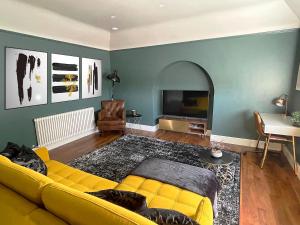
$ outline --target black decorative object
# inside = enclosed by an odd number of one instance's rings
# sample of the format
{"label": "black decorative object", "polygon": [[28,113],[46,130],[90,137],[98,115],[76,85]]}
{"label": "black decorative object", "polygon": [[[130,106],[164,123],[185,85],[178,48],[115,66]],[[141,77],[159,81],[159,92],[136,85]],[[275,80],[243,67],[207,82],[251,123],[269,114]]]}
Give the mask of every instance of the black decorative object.
{"label": "black decorative object", "polygon": [[114,100],[114,89],[115,83],[120,83],[120,77],[118,75],[118,71],[116,70],[114,70],[112,74],[107,75],[107,79],[111,80],[112,82],[112,100]]}
{"label": "black decorative object", "polygon": [[[130,135],[126,135],[114,142],[88,154],[81,156],[70,163],[71,166],[102,177],[119,182],[124,178],[145,159],[154,158],[166,159],[200,167],[203,163],[199,160],[202,151],[209,151],[209,148],[197,145],[193,145],[174,142],[165,141],[153,138]],[[228,151],[226,151],[234,157],[230,166],[232,174],[232,181],[226,183],[218,194],[218,217],[214,219],[214,225],[235,225],[239,224],[240,169],[240,154]],[[218,174],[224,174],[222,172],[224,168],[220,166],[216,175],[218,179],[223,180],[223,178],[218,176]]]}

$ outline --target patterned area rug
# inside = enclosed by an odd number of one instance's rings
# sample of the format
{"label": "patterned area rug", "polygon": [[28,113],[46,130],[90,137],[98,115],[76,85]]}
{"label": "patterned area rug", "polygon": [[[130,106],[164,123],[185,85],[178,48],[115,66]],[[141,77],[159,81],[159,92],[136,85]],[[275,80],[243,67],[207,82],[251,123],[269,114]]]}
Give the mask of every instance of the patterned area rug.
{"label": "patterned area rug", "polygon": [[[70,163],[70,165],[74,167],[95,175],[119,182],[129,174],[131,170],[137,167],[144,159],[151,158],[158,158],[171,160],[195,166],[201,167],[201,163],[198,159],[199,152],[207,150],[207,148],[196,145],[185,144],[176,142],[165,141],[153,138],[130,135],[126,135],[108,145],[88,154],[81,156]],[[228,182],[226,185],[222,185],[222,189],[219,193],[218,200],[218,216],[213,223],[216,225],[234,225],[239,224],[239,207],[240,185],[240,155],[236,153],[230,152],[234,159],[233,163],[230,165],[232,173],[232,182]],[[220,177],[216,174],[219,179],[224,179]]]}

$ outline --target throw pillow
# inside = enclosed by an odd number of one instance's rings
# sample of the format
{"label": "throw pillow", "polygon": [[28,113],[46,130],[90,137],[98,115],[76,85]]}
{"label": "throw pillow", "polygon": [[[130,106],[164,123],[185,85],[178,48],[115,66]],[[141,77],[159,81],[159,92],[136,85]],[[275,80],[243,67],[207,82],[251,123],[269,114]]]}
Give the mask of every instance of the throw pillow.
{"label": "throw pillow", "polygon": [[20,152],[20,148],[17,144],[10,142],[8,142],[6,147],[5,148],[0,154],[10,159],[10,160],[17,156]]}
{"label": "throw pillow", "polygon": [[8,158],[13,162],[17,164],[28,168],[40,173],[44,175],[47,175],[47,167],[43,161],[31,148],[24,146],[20,147],[16,144],[9,142],[8,143],[5,149],[0,154]]}
{"label": "throw pillow", "polygon": [[138,212],[139,214],[160,225],[199,225],[198,223],[189,217],[185,215],[174,210],[163,209],[157,208],[148,208],[140,212]]}
{"label": "throw pillow", "polygon": [[133,192],[110,189],[106,189],[108,190],[103,190],[96,192],[89,192],[88,194],[95,196],[108,201],[112,203],[116,204],[132,211],[138,211],[143,210],[147,208],[146,201],[146,197],[137,193]]}

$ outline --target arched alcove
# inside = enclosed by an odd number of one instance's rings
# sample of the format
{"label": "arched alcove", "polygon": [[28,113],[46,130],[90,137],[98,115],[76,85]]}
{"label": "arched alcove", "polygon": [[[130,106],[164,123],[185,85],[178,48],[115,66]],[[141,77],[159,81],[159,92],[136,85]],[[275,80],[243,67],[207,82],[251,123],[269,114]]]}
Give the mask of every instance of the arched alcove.
{"label": "arched alcove", "polygon": [[162,90],[190,90],[209,91],[209,101],[208,124],[208,128],[211,129],[212,125],[213,110],[214,88],[212,81],[208,73],[204,68],[197,64],[193,62],[187,61],[178,61],[165,66],[164,68],[159,74],[156,79],[155,84],[154,91],[153,108],[154,112],[153,113],[155,121],[162,113],[162,95],[161,97]]}

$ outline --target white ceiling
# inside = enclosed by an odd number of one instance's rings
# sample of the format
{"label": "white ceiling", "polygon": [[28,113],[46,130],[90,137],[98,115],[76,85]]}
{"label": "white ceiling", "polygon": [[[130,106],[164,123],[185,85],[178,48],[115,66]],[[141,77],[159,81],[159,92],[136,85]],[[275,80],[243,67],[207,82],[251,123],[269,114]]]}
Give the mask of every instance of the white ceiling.
{"label": "white ceiling", "polygon": [[285,0],[289,6],[294,12],[298,17],[300,20],[300,0]]}
{"label": "white ceiling", "polygon": [[[148,46],[230,36],[289,29],[300,27],[300,0],[83,0],[1,0],[0,13],[0,29],[8,30],[88,46],[109,50]],[[112,27],[118,27],[119,31],[112,31]],[[111,16],[117,17],[111,20]],[[161,3],[165,7],[160,7]]]}
{"label": "white ceiling", "polygon": [[[50,10],[67,17],[110,31],[112,27],[117,27],[123,30],[124,29],[133,28],[165,22],[184,18],[197,17],[207,13],[237,9],[272,2],[284,1],[282,0],[83,0],[16,0],[23,2]],[[116,16],[116,19],[111,19],[111,16]],[[162,3],[165,7],[159,7]]]}

